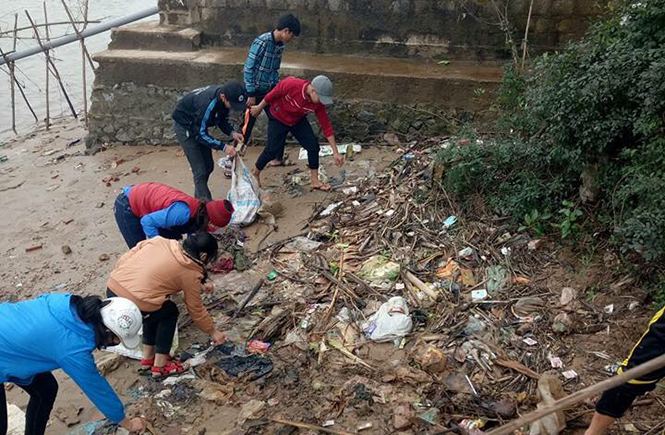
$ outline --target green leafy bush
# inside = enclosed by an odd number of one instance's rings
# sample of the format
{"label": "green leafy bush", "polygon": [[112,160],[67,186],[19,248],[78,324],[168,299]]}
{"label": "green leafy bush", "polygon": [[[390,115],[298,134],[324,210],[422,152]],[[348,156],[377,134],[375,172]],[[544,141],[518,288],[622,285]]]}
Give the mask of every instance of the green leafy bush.
{"label": "green leafy bush", "polygon": [[[577,212],[570,223],[571,215],[559,214],[563,201],[572,201],[565,209],[576,212],[582,172],[591,167],[597,168],[595,177],[600,195],[594,213],[601,215],[595,222],[609,222],[614,239],[625,251],[637,251],[648,260],[661,259],[665,256],[665,35],[665,0],[643,0],[639,2],[627,2],[615,7],[602,22],[595,24],[585,38],[570,45],[560,53],[540,56],[527,76],[507,69],[498,101],[505,114],[499,126],[505,134],[492,142],[456,145],[440,153],[439,159],[445,168],[441,184],[465,203],[474,195],[482,193],[493,212],[512,216],[519,224],[534,210],[555,216],[565,239],[584,218]],[[564,235],[564,225],[567,220],[571,225]]]}

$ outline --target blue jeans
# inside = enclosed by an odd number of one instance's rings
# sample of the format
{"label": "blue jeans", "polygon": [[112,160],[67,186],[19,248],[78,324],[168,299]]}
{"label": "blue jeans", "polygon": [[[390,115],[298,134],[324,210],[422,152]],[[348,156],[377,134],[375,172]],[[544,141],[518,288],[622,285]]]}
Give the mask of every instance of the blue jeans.
{"label": "blue jeans", "polygon": [[140,222],[140,218],[134,215],[130,207],[129,198],[123,193],[119,194],[114,205],[114,212],[116,221],[119,229],[127,245],[130,249],[137,245],[140,242],[147,239]]}

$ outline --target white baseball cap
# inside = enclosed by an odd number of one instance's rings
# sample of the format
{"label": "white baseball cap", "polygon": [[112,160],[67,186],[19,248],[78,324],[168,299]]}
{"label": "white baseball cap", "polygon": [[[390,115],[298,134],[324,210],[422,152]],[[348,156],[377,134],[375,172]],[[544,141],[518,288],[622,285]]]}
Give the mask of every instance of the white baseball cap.
{"label": "white baseball cap", "polygon": [[102,320],[105,326],[119,338],[124,346],[129,349],[133,349],[138,347],[140,343],[139,332],[142,325],[142,316],[140,311],[136,304],[129,299],[118,297],[115,297],[104,300],[105,305],[101,309]]}

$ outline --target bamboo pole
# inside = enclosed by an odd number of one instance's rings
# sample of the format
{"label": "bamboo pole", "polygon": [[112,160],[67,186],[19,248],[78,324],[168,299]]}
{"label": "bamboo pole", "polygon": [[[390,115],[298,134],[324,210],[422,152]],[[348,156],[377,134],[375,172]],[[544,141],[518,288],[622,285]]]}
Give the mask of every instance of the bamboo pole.
{"label": "bamboo pole", "polygon": [[[67,21],[57,22],[53,22],[46,24],[38,24],[35,26],[39,28],[46,27],[50,27],[66,25],[71,25],[71,21]],[[5,35],[9,35],[14,33],[14,30],[9,30],[0,32],[0,37],[5,37]],[[25,27],[18,28],[15,30],[20,31],[31,30],[34,28],[31,26],[27,26]],[[100,20],[92,20],[87,23],[100,23]],[[84,21],[76,21],[76,24],[84,24]],[[18,38],[21,39],[35,39],[33,38]]]}
{"label": "bamboo pole", "polygon": [[[84,114],[84,118],[86,130],[89,127],[88,112],[87,91],[86,72],[86,54],[92,63],[85,45],[85,39],[81,38],[80,40],[82,52],[82,71],[83,93]],[[88,0],[85,0],[84,11],[84,21],[87,21],[88,13]],[[72,19],[72,25],[76,30],[76,27]]]}
{"label": "bamboo pole", "polygon": [[[94,70],[94,65],[91,57],[87,49],[83,43],[84,39],[77,27],[76,27],[74,18],[65,2],[65,0],[61,0],[62,3],[75,33],[77,37],[82,44],[82,49],[92,69]],[[87,0],[84,7],[84,22],[87,20],[88,10]],[[84,30],[86,26],[84,23]]]}
{"label": "bamboo pole", "polygon": [[590,386],[525,415],[524,416],[498,428],[487,432],[487,435],[510,435],[514,431],[519,429],[524,425],[535,421],[550,414],[570,407],[598,394],[625,383],[630,380],[636,379],[653,372],[665,366],[665,353],[659,357],[626,371],[619,375]]}
{"label": "bamboo pole", "polygon": [[[16,128],[16,117],[15,94],[15,73],[14,62],[8,63],[10,75],[10,89],[12,112],[12,129],[15,134],[18,134]],[[16,51],[17,38],[18,12],[15,16],[13,40],[13,51]]]}
{"label": "bamboo pole", "polygon": [[15,76],[14,69],[14,61],[8,61],[7,56],[0,47],[0,57],[2,57],[10,67],[10,77],[17,86],[24,100],[35,120],[37,122],[39,121],[37,116],[27,98],[22,88],[22,87],[18,81]]}
{"label": "bamboo pole", "polygon": [[18,13],[15,13],[15,20],[13,34],[13,49],[14,53],[16,51],[17,41],[17,36],[18,28],[17,30],[18,20]]}
{"label": "bamboo pole", "polygon": [[[57,80],[65,98],[74,117],[75,118],[79,118],[68,95],[64,86],[64,84],[56,67],[53,61],[49,58],[49,63],[52,69],[52,72]],[[33,27],[37,41],[43,52],[47,50],[46,49],[43,44],[38,31],[32,18],[27,10],[25,10],[25,14]]]}
{"label": "bamboo pole", "polygon": [[521,71],[525,70],[524,69],[526,59],[528,42],[528,38],[530,23],[532,12],[534,0],[531,0],[528,15],[527,21],[526,25],[524,38],[522,44],[523,53],[522,54]]}
{"label": "bamboo pole", "polygon": [[[49,70],[49,63],[50,59],[49,50],[45,51],[45,91],[46,115],[45,119],[46,127],[47,132],[50,128],[50,105]],[[48,19],[46,6],[46,2],[44,0],[43,4],[44,16],[45,24],[49,24],[48,23]],[[47,25],[45,26],[46,34],[46,39],[48,43],[50,40],[49,27]]]}

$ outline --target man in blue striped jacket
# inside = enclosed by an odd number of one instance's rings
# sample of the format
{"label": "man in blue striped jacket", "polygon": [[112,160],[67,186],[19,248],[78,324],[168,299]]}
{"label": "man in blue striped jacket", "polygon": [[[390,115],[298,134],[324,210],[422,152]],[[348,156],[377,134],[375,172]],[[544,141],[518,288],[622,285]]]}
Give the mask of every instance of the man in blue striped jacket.
{"label": "man in blue striped jacket", "polygon": [[212,155],[212,149],[224,151],[228,156],[234,156],[236,151],[233,145],[223,143],[209,134],[208,129],[212,127],[217,127],[224,133],[240,143],[244,142],[243,135],[239,132],[234,132],[228,118],[230,110],[242,111],[246,108],[247,96],[245,89],[241,83],[233,81],[221,86],[209,86],[192,91],[180,99],[172,115],[177,140],[182,147],[192,169],[195,188],[194,196],[198,199],[213,200],[208,185],[209,178],[214,169],[214,161]]}
{"label": "man in blue striped jacket", "polygon": [[[244,65],[244,80],[248,98],[248,109],[245,114],[245,118],[242,132],[246,141],[248,143],[256,118],[250,115],[249,107],[260,104],[266,94],[274,88],[279,81],[279,71],[281,64],[282,54],[286,43],[290,42],[293,38],[300,35],[301,27],[299,20],[292,14],[281,16],[275,29],[258,36],[251,45],[249,53]],[[266,113],[270,110],[266,107]],[[278,156],[280,161],[282,156]]]}

